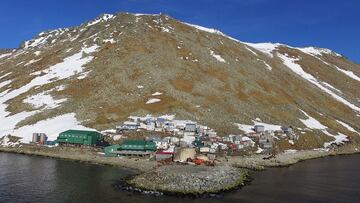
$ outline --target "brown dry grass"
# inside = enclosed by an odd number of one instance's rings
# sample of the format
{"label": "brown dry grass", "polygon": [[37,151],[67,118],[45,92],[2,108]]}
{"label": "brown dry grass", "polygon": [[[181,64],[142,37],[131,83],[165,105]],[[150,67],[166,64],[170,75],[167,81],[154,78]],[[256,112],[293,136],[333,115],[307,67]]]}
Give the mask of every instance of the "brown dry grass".
{"label": "brown dry grass", "polygon": [[272,85],[264,80],[262,79],[258,80],[256,82],[263,90],[267,92],[271,92],[273,89],[273,85]]}
{"label": "brown dry grass", "polygon": [[180,78],[172,80],[170,82],[173,87],[177,90],[189,93],[192,92],[193,88],[193,82],[189,80],[185,79],[181,79]]}
{"label": "brown dry grass", "polygon": [[226,81],[229,77],[228,73],[227,73],[222,69],[218,67],[215,67],[211,68],[204,70],[204,73],[207,75],[214,77],[223,82],[227,82]]}
{"label": "brown dry grass", "polygon": [[130,74],[129,79],[134,80],[136,80],[143,76],[144,74],[142,70],[138,68],[134,68],[132,73]]}
{"label": "brown dry grass", "polygon": [[242,101],[247,101],[249,97],[247,94],[242,91],[244,90],[238,89],[236,93],[236,97]]}

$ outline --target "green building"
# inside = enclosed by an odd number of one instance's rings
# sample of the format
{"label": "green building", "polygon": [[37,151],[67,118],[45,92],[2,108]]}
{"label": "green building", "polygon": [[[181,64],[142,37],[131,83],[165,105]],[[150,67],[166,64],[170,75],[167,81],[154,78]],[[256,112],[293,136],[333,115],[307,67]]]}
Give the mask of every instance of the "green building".
{"label": "green building", "polygon": [[156,151],[156,147],[157,148],[155,143],[151,141],[133,140],[126,140],[121,144],[120,149],[120,150],[133,151]]}
{"label": "green building", "polygon": [[199,148],[204,146],[203,142],[197,137],[196,136],[195,142],[194,140],[192,144],[196,147]]}
{"label": "green building", "polygon": [[113,157],[117,156],[116,151],[118,151],[120,149],[120,145],[110,145],[112,146],[108,146],[104,148],[105,157],[106,156],[110,156],[108,157],[115,156]]}
{"label": "green building", "polygon": [[154,152],[156,151],[156,145],[154,142],[150,141],[129,140],[126,140],[120,145],[112,145],[104,148],[104,150],[105,156],[112,157],[121,156],[119,155],[124,155],[133,156],[131,155],[144,156],[149,155]]}
{"label": "green building", "polygon": [[60,144],[66,144],[85,145],[96,145],[101,139],[102,141],[102,134],[98,132],[94,131],[78,130],[68,130],[59,134],[58,138],[57,138],[56,142]]}

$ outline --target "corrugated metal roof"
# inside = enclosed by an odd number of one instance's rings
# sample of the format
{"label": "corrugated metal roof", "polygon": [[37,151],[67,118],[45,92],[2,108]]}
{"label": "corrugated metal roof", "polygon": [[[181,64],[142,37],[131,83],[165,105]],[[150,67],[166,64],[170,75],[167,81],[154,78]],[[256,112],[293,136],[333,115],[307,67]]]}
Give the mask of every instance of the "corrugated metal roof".
{"label": "corrugated metal roof", "polygon": [[86,134],[98,133],[97,131],[93,131],[81,130],[68,130],[61,133],[72,134],[84,134],[88,135]]}
{"label": "corrugated metal roof", "polygon": [[147,142],[142,140],[123,140],[125,141],[121,144],[126,145],[146,145]]}

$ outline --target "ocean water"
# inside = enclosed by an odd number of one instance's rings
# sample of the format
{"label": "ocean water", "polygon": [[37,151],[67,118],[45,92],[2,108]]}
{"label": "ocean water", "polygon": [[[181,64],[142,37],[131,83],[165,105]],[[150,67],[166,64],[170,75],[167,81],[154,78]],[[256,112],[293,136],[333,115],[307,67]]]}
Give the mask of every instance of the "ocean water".
{"label": "ocean water", "polygon": [[114,185],[122,178],[134,174],[131,170],[105,166],[92,165],[61,160],[14,154],[0,153],[0,202],[89,202],[147,202],[151,203],[160,202],[168,203],[201,202],[206,203],[217,202],[289,202],[294,203],[299,202],[322,202],[326,203],[335,202],[360,202],[360,155],[351,155],[331,157],[305,161],[289,167],[268,169],[261,172],[252,172],[253,181],[248,185],[240,189],[210,198],[189,198],[162,196],[158,197],[143,195],[125,191],[118,191]]}

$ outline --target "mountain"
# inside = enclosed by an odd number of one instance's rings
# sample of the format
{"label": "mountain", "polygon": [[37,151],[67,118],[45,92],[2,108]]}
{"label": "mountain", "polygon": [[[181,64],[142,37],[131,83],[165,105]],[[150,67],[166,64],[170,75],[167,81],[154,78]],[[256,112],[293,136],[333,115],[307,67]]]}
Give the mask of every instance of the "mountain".
{"label": "mountain", "polygon": [[325,142],[350,140],[354,142],[360,142],[360,65],[349,61],[346,57],[327,49],[312,47],[298,48],[282,44],[268,43],[249,43],[236,40],[216,30],[184,23],[163,14],[155,15],[120,13],[115,15],[105,14],[93,20],[76,27],[52,30],[40,33],[32,39],[21,44],[18,49],[0,51],[0,135],[11,134],[30,140],[32,132],[46,132],[54,139],[58,133],[69,128],[86,128],[103,130],[111,128],[131,115],[154,115],[175,114],[176,118],[193,120],[211,127],[221,134],[238,133],[248,130],[249,126],[255,123],[265,123],[269,127],[292,126],[300,137],[294,147],[299,149],[321,147]]}

